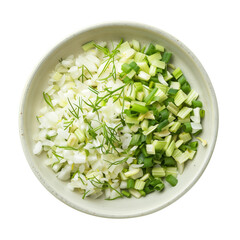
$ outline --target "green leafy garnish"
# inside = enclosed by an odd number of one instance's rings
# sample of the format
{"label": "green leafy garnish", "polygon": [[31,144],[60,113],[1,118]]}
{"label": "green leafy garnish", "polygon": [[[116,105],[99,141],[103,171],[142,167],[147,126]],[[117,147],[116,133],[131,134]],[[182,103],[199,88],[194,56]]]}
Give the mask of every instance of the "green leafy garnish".
{"label": "green leafy garnish", "polygon": [[100,126],[92,130],[96,131],[95,132],[101,129],[102,131],[103,136],[103,140],[101,144],[98,146],[93,148],[100,148],[104,154],[107,154],[112,153],[112,152],[114,149],[117,153],[118,152],[116,148],[121,142],[119,138],[118,139],[117,129],[120,127],[121,123],[120,123],[116,126],[113,128],[109,126],[105,123],[102,123]]}
{"label": "green leafy garnish", "polygon": [[68,97],[68,103],[69,101],[70,108],[68,109],[71,114],[76,118],[79,119],[80,115],[79,116],[80,110],[83,114],[82,104],[82,100],[79,96],[79,103],[78,105],[74,103],[74,105],[76,106],[75,108],[69,99]]}
{"label": "green leafy garnish", "polygon": [[65,130],[71,126],[73,124],[74,120],[75,119],[71,119],[68,121],[64,121],[64,130]]}
{"label": "green leafy garnish", "polygon": [[106,58],[107,58],[106,63],[103,69],[99,75],[98,77],[100,77],[107,69],[110,65],[112,62],[112,72],[105,78],[99,80],[106,80],[111,77],[113,77],[115,81],[116,79],[116,72],[115,59],[114,59],[117,54],[118,53],[119,53],[118,47],[119,48],[123,41],[123,39],[121,39],[121,40],[115,48],[110,52],[110,51],[107,47],[103,47],[99,45],[95,44],[94,45],[95,47],[104,53]]}
{"label": "green leafy garnish", "polygon": [[55,145],[55,147],[60,148],[67,150],[72,150],[77,151],[79,150],[73,147],[67,146],[61,146]]}
{"label": "green leafy garnish", "polygon": [[52,105],[52,100],[48,93],[43,92],[43,97],[46,103],[54,110],[53,103]]}
{"label": "green leafy garnish", "polygon": [[[94,176],[93,178],[89,179],[89,180],[95,188],[99,189],[104,190],[108,188],[112,189],[113,190],[120,196],[117,197],[123,197],[123,196],[118,190],[113,187],[112,187],[110,183],[106,181],[102,182],[96,177]],[[108,200],[114,200],[112,199],[105,199]]]}
{"label": "green leafy garnish", "polygon": [[107,160],[104,160],[110,164],[108,168],[108,170],[111,166],[116,165],[118,165],[124,163],[128,160],[129,157],[125,157],[124,159],[113,162],[111,162]]}
{"label": "green leafy garnish", "polygon": [[89,73],[92,78],[92,74],[89,70],[85,65],[83,65],[81,66],[82,72],[82,73],[79,77],[78,79],[80,80],[81,78],[82,84],[84,82],[84,78],[87,79],[86,75],[84,73],[84,69]]}

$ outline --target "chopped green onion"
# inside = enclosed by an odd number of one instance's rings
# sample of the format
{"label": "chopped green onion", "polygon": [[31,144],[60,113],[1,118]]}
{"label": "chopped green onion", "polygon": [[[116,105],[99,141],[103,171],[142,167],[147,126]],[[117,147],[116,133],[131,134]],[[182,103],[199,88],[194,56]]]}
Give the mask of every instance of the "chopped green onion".
{"label": "chopped green onion", "polygon": [[176,93],[179,91],[176,89],[171,88],[168,90],[168,94],[173,96],[177,94]]}
{"label": "chopped green onion", "polygon": [[131,79],[135,76],[136,72],[136,71],[132,69],[126,76],[130,78]]}
{"label": "chopped green onion", "polygon": [[175,147],[178,148],[183,144],[183,140],[179,140],[175,143]]}
{"label": "chopped green onion", "polygon": [[132,70],[131,66],[128,65],[130,64],[124,63],[121,67],[121,68],[123,72],[128,73]]}
{"label": "chopped green onion", "polygon": [[136,92],[138,92],[143,90],[143,86],[141,82],[136,82],[135,81],[134,86],[136,90]]}
{"label": "chopped green onion", "polygon": [[143,46],[141,50],[139,51],[142,53],[144,53],[146,48],[146,46]]}
{"label": "chopped green onion", "polygon": [[171,157],[165,157],[163,160],[163,165],[168,167],[171,166],[176,166],[176,161]]}
{"label": "chopped green onion", "polygon": [[128,191],[122,190],[121,193],[128,198],[132,197],[131,196],[131,195]]}
{"label": "chopped green onion", "polygon": [[154,156],[155,152],[155,148],[153,144],[146,144],[146,150],[149,155],[152,155],[153,154]]}
{"label": "chopped green onion", "polygon": [[152,64],[154,60],[161,60],[162,57],[160,53],[158,52],[156,53],[151,55],[147,57],[149,63]]}
{"label": "chopped green onion", "polygon": [[176,79],[177,79],[183,75],[183,74],[180,68],[176,68],[172,73],[175,78]]}
{"label": "chopped green onion", "polygon": [[168,52],[164,52],[162,57],[162,61],[166,63],[168,63],[170,61],[172,54],[173,53]]}
{"label": "chopped green onion", "polygon": [[155,53],[156,51],[156,50],[155,46],[151,43],[150,43],[145,53],[148,55],[151,55]]}
{"label": "chopped green onion", "polygon": [[153,162],[151,161],[154,160],[150,157],[146,158],[144,158],[144,166],[145,168],[149,168],[153,166]]}
{"label": "chopped green onion", "polygon": [[139,180],[144,181],[145,181],[149,178],[150,174],[148,173],[147,173]]}
{"label": "chopped green onion", "polygon": [[119,76],[121,77],[119,78],[123,78],[126,74],[125,72],[121,72]]}
{"label": "chopped green onion", "polygon": [[167,66],[174,70],[177,68],[172,64],[168,63],[168,65]]}
{"label": "chopped green onion", "polygon": [[150,104],[150,103],[154,97],[158,90],[158,88],[154,88],[150,93],[144,100],[144,103],[145,101],[147,105]]}
{"label": "chopped green onion", "polygon": [[191,149],[192,150],[196,151],[198,146],[198,142],[197,141],[189,143],[189,145]]}
{"label": "chopped green onion", "polygon": [[178,116],[183,119],[187,117],[187,116],[192,110],[192,108],[184,107],[178,112],[177,116]]}
{"label": "chopped green onion", "polygon": [[149,66],[147,62],[145,61],[141,62],[137,62],[138,65],[143,72],[148,73],[149,73]]}
{"label": "chopped green onion", "polygon": [[163,151],[166,151],[172,139],[172,136],[170,135],[166,137],[165,136],[166,145],[164,146]]}
{"label": "chopped green onion", "polygon": [[145,95],[144,92],[137,92],[136,99],[140,101],[143,101]]}
{"label": "chopped green onion", "polygon": [[156,44],[155,47],[156,50],[162,52],[164,52],[164,47],[158,44]]}
{"label": "chopped green onion", "polygon": [[184,131],[188,133],[191,133],[192,131],[192,127],[190,122],[187,122],[183,124],[184,128]]}
{"label": "chopped green onion", "polygon": [[83,45],[82,46],[83,50],[86,51],[87,51],[95,47],[95,42],[93,41],[89,41],[91,42],[88,42]]}
{"label": "chopped green onion", "polygon": [[135,62],[142,62],[146,57],[146,55],[140,52],[138,52],[136,53],[134,58]]}
{"label": "chopped green onion", "polygon": [[140,69],[140,67],[135,63],[137,62],[132,61],[134,62],[132,62],[128,65],[137,73]]}
{"label": "chopped green onion", "polygon": [[173,186],[176,186],[178,182],[178,180],[172,175],[167,175],[169,176],[165,176],[167,177],[165,178],[167,182]]}
{"label": "chopped green onion", "polygon": [[201,109],[200,112],[200,117],[203,118],[204,118],[205,114],[205,110]]}
{"label": "chopped green onion", "polygon": [[128,189],[133,188],[134,188],[135,184],[135,180],[130,178],[130,179],[127,180],[127,187]]}
{"label": "chopped green onion", "polygon": [[134,117],[131,117],[125,116],[125,122],[131,124],[139,124],[139,122],[138,118]]}
{"label": "chopped green onion", "polygon": [[172,113],[175,115],[177,115],[179,111],[179,109],[173,102],[169,102],[167,106],[167,109]]}
{"label": "chopped green onion", "polygon": [[165,173],[164,168],[160,167],[154,167],[152,170],[152,175],[155,177],[164,177],[165,175]]}
{"label": "chopped green onion", "polygon": [[164,80],[167,81],[168,81],[174,77],[167,71],[165,77],[164,75]]}
{"label": "chopped green onion", "polygon": [[156,84],[152,81],[150,81],[149,84],[149,88],[152,89],[155,85]]}
{"label": "chopped green onion", "polygon": [[134,189],[129,189],[130,194],[136,198],[140,198],[141,196],[140,192]]}
{"label": "chopped green onion", "polygon": [[161,69],[165,69],[166,63],[162,61],[158,60],[153,60],[152,63],[152,65],[156,67]]}
{"label": "chopped green onion", "polygon": [[158,124],[157,130],[160,132],[162,129],[163,128],[169,124],[169,121],[166,119],[164,120]]}
{"label": "chopped green onion", "polygon": [[171,81],[171,83],[170,88],[178,90],[180,90],[181,85],[180,84],[180,83],[175,81]]}
{"label": "chopped green onion", "polygon": [[138,174],[141,170],[138,168],[137,169],[133,169],[126,172],[125,175],[127,177],[132,177],[133,179],[134,175]]}
{"label": "chopped green onion", "polygon": [[191,88],[188,82],[185,82],[182,86],[181,88],[185,94],[188,94],[191,90]]}
{"label": "chopped green onion", "polygon": [[[170,175],[174,175],[172,176],[177,177],[178,173],[178,171],[176,167],[166,167],[165,171],[166,175],[166,176]],[[174,160],[178,167],[179,163]]]}
{"label": "chopped green onion", "polygon": [[186,79],[184,75],[182,75],[182,76],[178,78],[178,82],[179,82],[181,86],[185,83],[186,83]]}
{"label": "chopped green onion", "polygon": [[196,151],[194,150],[188,149],[187,153],[188,152],[189,159],[192,160],[194,158]]}
{"label": "chopped green onion", "polygon": [[149,111],[149,109],[145,106],[139,105],[141,104],[134,103],[131,107],[130,111],[131,110],[139,113],[145,113]]}
{"label": "chopped green onion", "polygon": [[130,144],[132,146],[136,146],[141,144],[140,139],[141,141],[141,135],[139,134],[134,134],[132,137]]}
{"label": "chopped green onion", "polygon": [[135,40],[132,40],[132,43],[133,49],[139,52],[140,50],[140,45],[139,41]]}
{"label": "chopped green onion", "polygon": [[155,140],[154,139],[153,144],[155,148],[155,151],[159,151],[163,150],[164,146],[165,148],[166,142],[165,141]]}
{"label": "chopped green onion", "polygon": [[137,179],[135,183],[134,189],[135,188],[137,190],[143,190],[145,185],[145,182],[141,180]]}
{"label": "chopped green onion", "polygon": [[198,96],[198,93],[196,91],[192,89],[188,95],[186,101],[185,99],[185,103],[189,105],[190,107],[192,105],[192,101],[196,100]]}
{"label": "chopped green onion", "polygon": [[169,111],[167,109],[163,109],[160,113],[161,119],[162,120],[168,119],[169,115]]}
{"label": "chopped green onion", "polygon": [[174,122],[174,123],[169,130],[174,133],[176,133],[177,132],[181,125],[181,123],[179,122]]}
{"label": "chopped green onion", "polygon": [[143,190],[139,190],[139,192],[141,195],[142,196],[146,196],[146,192]]}
{"label": "chopped green onion", "polygon": [[145,120],[141,123],[141,127],[143,131],[146,131],[148,128],[148,124],[149,124],[148,120],[144,119]]}
{"label": "chopped green onion", "polygon": [[131,80],[127,75],[123,80],[123,82],[127,84],[132,82],[132,78]]}
{"label": "chopped green onion", "polygon": [[172,140],[167,149],[165,154],[166,154],[167,157],[171,157],[173,152],[175,148],[175,142],[176,141]]}
{"label": "chopped green onion", "polygon": [[141,148],[142,154],[143,152],[144,157],[148,157],[149,155],[146,150],[146,148],[147,147],[143,146]]}
{"label": "chopped green onion", "polygon": [[180,89],[177,93],[174,99],[174,104],[175,102],[176,106],[180,106],[187,98],[187,95]]}
{"label": "chopped green onion", "polygon": [[155,76],[157,72],[157,68],[155,66],[151,65],[149,71],[149,73],[151,76]]}
{"label": "chopped green onion", "polygon": [[187,149],[183,154],[179,149],[175,149],[172,156],[173,156],[173,157],[177,162],[181,164],[188,160],[189,158],[189,154],[187,153]]}
{"label": "chopped green onion", "polygon": [[198,131],[192,134],[195,136],[199,135],[202,131],[202,129]]}
{"label": "chopped green onion", "polygon": [[184,143],[185,143],[191,140],[192,138],[190,134],[185,132],[184,132],[180,134],[179,133],[179,138],[181,141],[182,139]]}
{"label": "chopped green onion", "polygon": [[158,101],[160,103],[167,99],[167,95],[160,89],[158,89],[153,99],[153,101]]}
{"label": "chopped green onion", "polygon": [[158,183],[158,184],[154,186],[154,189],[158,191],[162,191],[164,189],[165,185],[161,182],[162,183]]}
{"label": "chopped green onion", "polygon": [[153,126],[150,126],[147,130],[142,133],[146,136],[153,132],[158,126],[158,124],[157,124]]}

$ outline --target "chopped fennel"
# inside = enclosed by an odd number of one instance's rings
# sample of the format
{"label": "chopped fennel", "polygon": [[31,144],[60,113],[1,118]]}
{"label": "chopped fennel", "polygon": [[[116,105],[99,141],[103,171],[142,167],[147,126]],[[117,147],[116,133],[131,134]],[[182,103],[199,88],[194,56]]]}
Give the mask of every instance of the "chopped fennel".
{"label": "chopped fennel", "polygon": [[[61,58],[49,78],[49,85],[43,93],[44,103],[38,113],[37,118],[39,126],[38,133],[34,138],[35,144],[33,151],[34,155],[46,154],[45,164],[52,169],[58,179],[68,182],[69,190],[79,190],[83,199],[90,197],[96,198],[103,196],[107,199],[127,198],[131,197],[140,198],[154,191],[162,192],[166,188],[177,185],[177,175],[183,173],[185,162],[194,158],[197,153],[198,142],[194,141],[195,135],[203,130],[201,122],[205,112],[202,108],[202,102],[198,100],[198,92],[191,88],[182,70],[170,63],[172,55],[160,44],[150,44],[145,47],[141,46],[141,42],[135,39],[129,42],[122,40],[118,42],[97,42],[91,41],[81,46],[84,52],[77,56],[72,55],[64,59]],[[207,141],[197,136],[203,146],[207,146]],[[165,182],[170,183],[165,186]]]}

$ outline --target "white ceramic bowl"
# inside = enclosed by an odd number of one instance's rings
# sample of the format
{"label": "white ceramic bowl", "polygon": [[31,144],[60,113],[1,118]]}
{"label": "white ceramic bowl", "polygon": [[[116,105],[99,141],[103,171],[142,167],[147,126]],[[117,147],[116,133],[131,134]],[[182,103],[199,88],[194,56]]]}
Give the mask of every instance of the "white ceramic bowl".
{"label": "white ceramic bowl", "polygon": [[[217,136],[218,126],[218,110],[217,103],[213,87],[206,72],[200,62],[190,50],[178,40],[164,31],[143,25],[126,23],[128,24],[109,24],[96,26],[79,32],[68,38],[59,44],[43,59],[34,72],[27,85],[23,96],[20,113],[20,134],[25,155],[31,168],[37,177],[47,190],[64,203],[76,209],[86,213],[98,216],[116,218],[121,218],[141,216],[154,212],[163,208],[174,202],[190,189],[196,182],[202,174],[208,163],[213,152]],[[207,139],[208,145],[205,149],[200,145],[196,157],[186,165],[184,173],[178,177],[179,182],[176,187],[167,189],[161,193],[157,192],[148,195],[140,199],[130,198],[132,199],[117,199],[113,201],[107,201],[103,199],[94,200],[89,198],[83,200],[79,193],[68,190],[65,182],[58,180],[52,170],[43,164],[44,155],[38,156],[33,155],[32,151],[34,143],[32,139],[33,135],[37,130],[37,122],[35,117],[39,108],[42,103],[42,93],[46,87],[49,74],[54,68],[60,58],[64,58],[72,54],[77,55],[82,51],[81,45],[91,40],[102,41],[120,40],[122,38],[129,40],[136,39],[141,41],[159,43],[164,46],[169,51],[173,53],[173,64],[181,68],[193,88],[198,91],[206,113],[203,123],[203,129],[202,138]]]}

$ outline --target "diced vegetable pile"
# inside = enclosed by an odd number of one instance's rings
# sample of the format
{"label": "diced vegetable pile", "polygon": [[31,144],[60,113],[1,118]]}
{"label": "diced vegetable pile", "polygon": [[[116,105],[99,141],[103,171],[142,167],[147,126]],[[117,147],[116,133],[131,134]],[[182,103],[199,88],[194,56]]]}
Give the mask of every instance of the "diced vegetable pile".
{"label": "diced vegetable pile", "polygon": [[[33,138],[36,142],[33,151],[36,156],[46,151],[46,158],[45,162],[56,174],[58,178],[64,181],[68,181],[68,187],[72,190],[77,190],[82,194],[82,198],[89,196],[96,199],[105,193],[105,199],[113,199],[132,196],[139,198],[155,191],[162,192],[165,187],[177,186],[177,175],[183,173],[185,163],[196,155],[198,143],[194,137],[202,132],[201,120],[206,112],[202,109],[202,102],[198,100],[198,94],[190,85],[180,68],[176,68],[170,63],[172,55],[163,46],[151,43],[144,47],[136,40],[121,42],[88,42],[82,46],[84,52],[76,57],[72,55],[64,59],[60,59],[49,79],[49,86],[43,93],[44,103],[37,116],[39,123],[39,133]],[[204,146],[208,143],[203,138],[198,138]]]}

